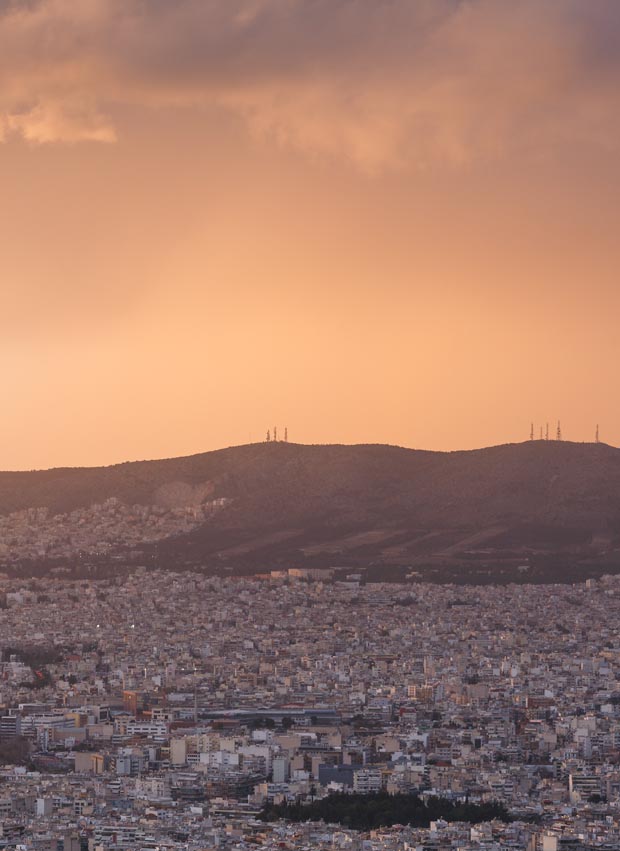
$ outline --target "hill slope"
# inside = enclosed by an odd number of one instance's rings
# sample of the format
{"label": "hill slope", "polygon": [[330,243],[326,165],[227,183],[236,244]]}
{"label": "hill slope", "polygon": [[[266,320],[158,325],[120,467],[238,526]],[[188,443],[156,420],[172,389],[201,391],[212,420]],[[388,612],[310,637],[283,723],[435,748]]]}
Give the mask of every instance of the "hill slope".
{"label": "hill slope", "polygon": [[[267,568],[280,564],[314,566],[341,564],[353,567],[373,563],[414,568],[431,564],[459,565],[491,559],[516,562],[545,553],[570,553],[577,558],[611,558],[620,532],[620,450],[604,445],[536,441],[472,451],[441,453],[378,445],[342,446],[304,446],[284,443],[254,444],[177,459],[128,463],[105,468],[69,469],[0,474],[0,515],[44,507],[49,510],[0,521],[0,545],[4,539],[4,562],[67,557],[102,550],[84,541],[105,542],[105,555],[139,550],[154,559],[198,564],[213,559],[236,567]],[[15,528],[37,548],[21,552],[5,542],[15,539]],[[93,510],[113,497],[117,504]],[[64,550],[48,542],[62,539]],[[84,530],[93,529],[90,540]]]}

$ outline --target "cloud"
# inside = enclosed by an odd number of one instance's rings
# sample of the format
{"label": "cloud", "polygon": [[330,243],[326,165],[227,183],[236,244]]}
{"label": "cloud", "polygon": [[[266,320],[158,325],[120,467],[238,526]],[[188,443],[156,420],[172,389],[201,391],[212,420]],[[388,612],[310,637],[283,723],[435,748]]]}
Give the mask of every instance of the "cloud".
{"label": "cloud", "polygon": [[115,129],[108,118],[100,114],[94,106],[80,103],[72,98],[67,98],[60,101],[47,99],[39,100],[21,112],[13,112],[5,118],[6,131],[19,133],[26,141],[37,143],[94,141],[93,142],[114,142],[117,138]]}
{"label": "cloud", "polygon": [[216,103],[243,116],[253,133],[312,155],[346,157],[366,169],[440,162],[456,164],[510,154],[541,155],[573,144],[617,148],[620,130],[620,5],[616,0],[547,0],[277,0],[78,0],[0,0],[0,139],[16,132],[32,143],[95,141],[110,142],[118,138],[112,115],[118,105],[199,107]]}

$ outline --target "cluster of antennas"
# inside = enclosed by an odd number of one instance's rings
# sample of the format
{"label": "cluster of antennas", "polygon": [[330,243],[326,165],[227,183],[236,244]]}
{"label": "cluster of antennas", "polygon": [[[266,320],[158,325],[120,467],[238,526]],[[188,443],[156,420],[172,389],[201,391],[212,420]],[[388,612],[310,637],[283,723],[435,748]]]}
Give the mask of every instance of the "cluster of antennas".
{"label": "cluster of antennas", "polygon": [[[550,438],[550,430],[549,423],[547,423],[543,432],[543,425],[540,426],[539,439],[548,441]],[[561,442],[562,438],[561,423],[558,420],[555,439]],[[536,439],[534,422],[532,423],[530,433],[530,440],[534,440]]]}
{"label": "cluster of antennas", "polygon": [[[549,440],[550,436],[549,423],[547,423],[543,432],[543,425],[540,426],[539,437],[540,440]],[[560,421],[558,421],[556,431],[555,438],[558,442],[562,440],[562,430]],[[536,440],[534,423],[531,423],[530,440],[532,441]],[[597,423],[595,433],[595,443],[600,443],[600,435],[599,426]]]}
{"label": "cluster of antennas", "polygon": [[[273,437],[271,430],[267,430],[266,442],[278,442],[279,438],[278,437],[278,430],[277,426],[274,426],[273,431]],[[288,442],[288,429],[289,428],[285,427],[284,432],[283,442]]]}

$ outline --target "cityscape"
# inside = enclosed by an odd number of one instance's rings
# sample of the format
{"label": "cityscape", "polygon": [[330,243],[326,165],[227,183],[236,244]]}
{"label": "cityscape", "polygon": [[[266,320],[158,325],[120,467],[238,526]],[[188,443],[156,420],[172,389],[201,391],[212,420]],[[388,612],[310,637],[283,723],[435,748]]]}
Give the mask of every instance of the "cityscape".
{"label": "cityscape", "polygon": [[620,396],[618,388],[620,292],[620,0],[0,0],[0,851],[620,851]]}
{"label": "cityscape", "polygon": [[[616,848],[620,838],[620,577],[561,586],[492,586],[364,584],[356,574],[337,581],[331,571],[274,571],[251,578],[217,578],[137,569],[119,579],[75,582],[56,577],[2,581],[1,739],[3,847],[52,848],[266,848],[296,847],[389,849],[412,848]],[[509,819],[472,825],[438,819],[423,828],[380,824],[362,833],[342,825],[263,820],[267,805],[316,803],[337,792],[358,795],[404,794],[471,804],[500,803]]]}

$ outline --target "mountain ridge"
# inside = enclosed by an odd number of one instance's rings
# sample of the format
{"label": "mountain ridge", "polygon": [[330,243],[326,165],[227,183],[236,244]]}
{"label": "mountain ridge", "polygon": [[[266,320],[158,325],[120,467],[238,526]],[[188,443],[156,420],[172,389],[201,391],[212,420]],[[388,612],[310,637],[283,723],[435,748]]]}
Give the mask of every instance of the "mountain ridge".
{"label": "mountain ridge", "polygon": [[[466,472],[467,466],[478,459],[509,460],[513,466],[518,452],[519,461],[531,461],[533,456],[547,464],[562,457],[566,460],[615,460],[620,468],[620,449],[605,444],[547,441],[528,441],[521,443],[510,443],[481,448],[447,451],[416,449],[387,444],[300,444],[280,442],[244,444],[190,455],[160,459],[129,461],[103,466],[75,467],[70,466],[28,471],[0,471],[0,514],[8,510],[18,510],[35,505],[36,498],[53,510],[56,503],[62,511],[64,499],[71,498],[59,492],[46,490],[50,483],[63,483],[80,493],[79,480],[96,481],[109,496],[119,496],[112,488],[134,485],[137,489],[152,487],[156,484],[184,478],[195,484],[205,482],[204,475],[217,476],[231,474],[226,464],[229,460],[245,463],[248,470],[262,459],[273,457],[278,453],[289,463],[295,455],[303,455],[307,459],[333,462],[338,454],[342,460],[368,461],[381,455],[384,462],[394,460],[398,455],[400,460],[434,463],[438,469],[450,466],[455,474]],[[34,498],[26,499],[26,493],[32,493]],[[76,502],[74,508],[86,503]]]}
{"label": "mountain ridge", "polygon": [[[0,515],[5,516],[43,507],[60,527],[67,526],[67,539],[83,540],[72,527],[82,528],[98,519],[91,509],[112,500],[123,505],[122,529],[132,528],[131,547],[122,535],[108,535],[111,553],[139,552],[155,560],[195,565],[212,561],[249,570],[274,565],[326,566],[340,560],[349,567],[362,567],[367,563],[414,568],[423,564],[460,564],[492,557],[516,562],[551,553],[598,559],[620,551],[620,449],[604,444],[545,441],[531,441],[478,449],[441,452],[378,444],[328,444],[306,445],[280,442],[242,445],[183,457],[86,468],[55,468],[43,471],[0,472]],[[175,518],[170,534],[152,535],[154,511]],[[140,518],[148,516],[150,533],[140,540]],[[40,524],[36,518],[27,521],[35,538]],[[42,544],[43,558],[51,551]]]}

